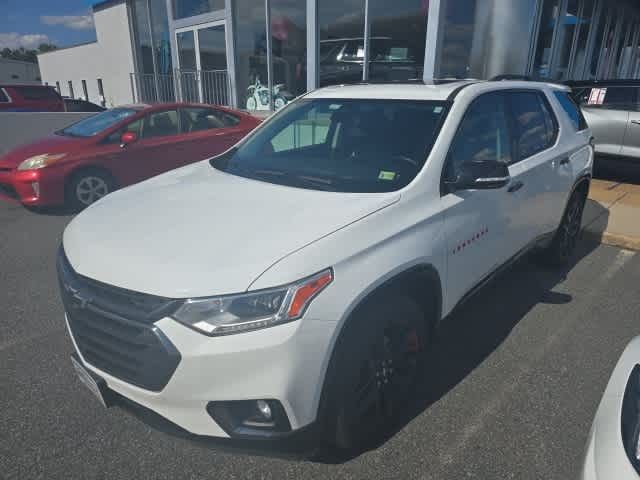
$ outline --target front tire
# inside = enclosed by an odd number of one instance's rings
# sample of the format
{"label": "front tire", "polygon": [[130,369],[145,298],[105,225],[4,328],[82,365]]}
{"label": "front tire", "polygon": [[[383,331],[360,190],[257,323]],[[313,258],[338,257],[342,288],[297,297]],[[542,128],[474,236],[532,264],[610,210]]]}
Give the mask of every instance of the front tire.
{"label": "front tire", "polygon": [[66,205],[74,211],[80,211],[115,190],[115,182],[113,178],[109,173],[99,170],[83,170],[73,175],[66,188]]}
{"label": "front tire", "polygon": [[326,443],[343,452],[349,452],[379,442],[390,432],[406,409],[421,373],[427,344],[427,331],[424,313],[418,304],[410,298],[401,294],[389,294],[390,298],[379,301],[370,302],[357,311],[347,326],[336,347],[336,362],[331,381],[330,404],[326,421]]}
{"label": "front tire", "polygon": [[545,258],[550,265],[560,267],[566,265],[573,256],[581,231],[583,213],[587,195],[583,189],[577,189],[572,193],[562,218],[561,223],[554,235],[552,242],[545,252]]}

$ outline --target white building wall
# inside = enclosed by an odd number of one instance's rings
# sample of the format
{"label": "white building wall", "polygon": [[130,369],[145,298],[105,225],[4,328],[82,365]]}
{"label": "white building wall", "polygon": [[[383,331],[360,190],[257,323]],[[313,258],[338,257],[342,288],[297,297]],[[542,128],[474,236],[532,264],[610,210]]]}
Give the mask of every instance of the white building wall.
{"label": "white building wall", "polygon": [[74,98],[84,98],[82,80],[86,80],[87,86],[88,100],[99,105],[100,99],[97,80],[102,78],[106,107],[112,107],[132,102],[130,73],[135,71],[126,4],[123,0],[121,3],[111,4],[94,12],[94,19],[97,42],[57,50],[38,55],[42,81],[54,86],[59,82],[62,96],[70,96],[68,82],[72,81]]}
{"label": "white building wall", "polygon": [[38,64],[34,63],[20,61],[4,58],[0,58],[0,83],[29,83],[40,84],[40,74]]}

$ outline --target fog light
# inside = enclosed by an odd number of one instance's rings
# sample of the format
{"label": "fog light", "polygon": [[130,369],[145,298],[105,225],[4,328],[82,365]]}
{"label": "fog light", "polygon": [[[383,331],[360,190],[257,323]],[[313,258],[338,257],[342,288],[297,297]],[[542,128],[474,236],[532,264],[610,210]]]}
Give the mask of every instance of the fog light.
{"label": "fog light", "polygon": [[39,184],[38,182],[32,182],[31,185],[34,193],[36,197],[39,197],[40,193],[40,189]]}
{"label": "fog light", "polygon": [[216,402],[210,402],[207,406],[207,412],[226,433],[233,437],[267,437],[290,431],[291,426],[283,406],[279,401],[271,399],[262,399],[258,400],[251,400]]}
{"label": "fog light", "polygon": [[265,420],[270,421],[272,417],[272,414],[271,409],[267,402],[263,400],[258,400],[257,402],[257,406],[258,410],[262,416]]}

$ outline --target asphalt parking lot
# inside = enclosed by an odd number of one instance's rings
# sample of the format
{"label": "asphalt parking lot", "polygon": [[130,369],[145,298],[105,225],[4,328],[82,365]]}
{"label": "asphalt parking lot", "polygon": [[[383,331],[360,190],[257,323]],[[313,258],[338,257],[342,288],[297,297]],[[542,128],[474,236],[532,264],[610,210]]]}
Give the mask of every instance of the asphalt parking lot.
{"label": "asphalt parking lot", "polygon": [[105,411],[75,377],[68,358],[73,348],[63,325],[63,314],[57,291],[54,258],[63,228],[72,218],[66,215],[33,213],[16,204],[0,202],[0,374],[0,478],[100,478],[121,479],[144,478],[280,479],[349,478],[386,479],[390,478],[453,479],[467,478],[568,479],[577,477],[590,424],[610,373],[626,343],[640,332],[640,254],[583,241],[574,266],[563,272],[545,270],[526,257],[470,301],[442,328],[420,391],[397,432],[381,446],[344,462],[315,463],[223,452],[159,433],[117,407]]}

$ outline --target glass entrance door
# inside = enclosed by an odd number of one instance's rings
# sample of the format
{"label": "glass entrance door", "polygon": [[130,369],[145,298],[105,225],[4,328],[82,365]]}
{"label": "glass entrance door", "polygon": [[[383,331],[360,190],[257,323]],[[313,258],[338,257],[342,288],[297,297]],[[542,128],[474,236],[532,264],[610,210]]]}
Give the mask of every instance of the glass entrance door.
{"label": "glass entrance door", "polygon": [[228,94],[226,45],[225,28],[223,24],[198,29],[199,61],[201,73],[202,85],[202,101],[206,103],[221,104],[228,104]]}
{"label": "glass entrance door", "polygon": [[182,100],[189,101],[228,105],[230,100],[227,70],[227,58],[225,25],[223,21],[176,30],[176,41],[178,49],[179,71]]}

